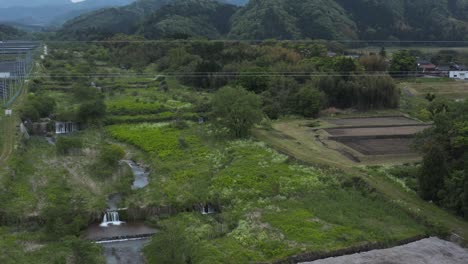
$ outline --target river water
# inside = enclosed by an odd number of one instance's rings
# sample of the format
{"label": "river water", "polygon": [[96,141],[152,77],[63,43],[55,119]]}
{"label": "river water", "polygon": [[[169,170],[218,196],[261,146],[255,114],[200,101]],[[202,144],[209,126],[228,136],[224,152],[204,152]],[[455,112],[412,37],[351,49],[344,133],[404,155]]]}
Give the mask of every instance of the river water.
{"label": "river water", "polygon": [[141,250],[150,240],[146,238],[147,239],[130,240],[108,243],[102,243],[102,244],[106,258],[106,263],[111,264],[145,264],[144,259]]}
{"label": "river water", "polygon": [[148,175],[149,177],[149,172],[143,167],[135,163],[134,161],[130,160],[123,160],[122,162],[126,163],[131,169],[134,175],[134,181],[132,187],[132,189],[140,189],[145,187],[149,184]]}
{"label": "river water", "polygon": [[[118,193],[109,195],[107,202],[108,209],[103,216],[103,220],[101,224],[96,223],[89,226],[84,235],[88,240],[93,240],[102,245],[107,264],[125,264],[129,263],[136,264],[144,264],[144,259],[142,253],[142,248],[150,241],[150,237],[158,231],[146,225],[142,222],[128,222],[122,221],[119,216],[119,202],[123,199],[122,195]],[[130,160],[124,160],[121,162],[128,165],[132,170],[134,177],[134,181],[132,185],[132,190],[137,190],[146,187],[149,183],[149,172],[143,167]]]}

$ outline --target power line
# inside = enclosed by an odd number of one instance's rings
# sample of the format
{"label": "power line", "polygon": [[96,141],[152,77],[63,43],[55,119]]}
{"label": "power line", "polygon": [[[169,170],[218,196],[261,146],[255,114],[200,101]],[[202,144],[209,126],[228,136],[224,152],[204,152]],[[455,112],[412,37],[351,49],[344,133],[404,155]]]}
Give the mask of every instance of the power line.
{"label": "power line", "polygon": [[42,43],[188,43],[207,42],[211,42],[218,43],[216,42],[233,43],[300,43],[314,43],[327,42],[350,43],[438,43],[436,44],[445,43],[449,43],[468,44],[468,40],[319,40],[321,39],[313,40],[257,40],[253,39],[247,40],[221,39],[200,40],[194,39],[189,40],[183,39],[177,40],[46,40]]}

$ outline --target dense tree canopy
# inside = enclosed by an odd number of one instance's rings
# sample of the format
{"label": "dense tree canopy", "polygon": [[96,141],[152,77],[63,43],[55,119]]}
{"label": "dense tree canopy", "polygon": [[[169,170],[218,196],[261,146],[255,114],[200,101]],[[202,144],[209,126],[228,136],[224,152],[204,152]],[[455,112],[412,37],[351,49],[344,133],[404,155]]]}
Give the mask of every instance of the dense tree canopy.
{"label": "dense tree canopy", "polygon": [[250,0],[244,7],[237,7],[224,1],[206,0],[201,1],[187,0],[140,0],[126,7],[103,9],[74,19],[65,24],[59,35],[63,38],[86,39],[97,39],[108,38],[117,33],[133,34],[140,33],[149,38],[186,38],[192,36],[201,36],[211,38],[254,39],[326,39],[335,40],[344,39],[393,40],[397,39],[418,40],[465,40],[468,32],[466,25],[468,15],[467,0],[422,0],[418,1],[408,0],[393,1],[361,0],[354,1],[338,0]]}
{"label": "dense tree canopy", "polygon": [[251,127],[255,124],[261,121],[262,117],[260,97],[251,92],[246,91],[243,87],[225,87],[216,92],[213,99],[213,114],[220,125],[228,128],[232,135],[236,137],[243,137],[247,136]]}
{"label": "dense tree canopy", "polygon": [[406,50],[402,50],[397,52],[392,56],[392,61],[389,69],[390,73],[395,76],[400,77],[414,74],[417,70],[416,58],[410,54],[410,52]]}
{"label": "dense tree canopy", "polygon": [[436,201],[441,205],[459,214],[468,218],[468,146],[468,102],[463,103],[454,103],[449,105],[445,111],[438,112],[433,116],[434,123],[433,127],[424,131],[417,144],[424,155],[424,160],[419,173],[419,181],[422,197],[428,200],[432,200]]}

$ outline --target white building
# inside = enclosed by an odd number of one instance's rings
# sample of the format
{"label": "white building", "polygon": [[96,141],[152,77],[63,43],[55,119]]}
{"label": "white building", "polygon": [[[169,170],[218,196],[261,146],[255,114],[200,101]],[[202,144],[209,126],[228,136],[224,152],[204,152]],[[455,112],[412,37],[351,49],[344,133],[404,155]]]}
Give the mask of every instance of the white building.
{"label": "white building", "polygon": [[468,70],[464,70],[466,71],[450,71],[449,76],[449,77],[453,79],[468,80]]}

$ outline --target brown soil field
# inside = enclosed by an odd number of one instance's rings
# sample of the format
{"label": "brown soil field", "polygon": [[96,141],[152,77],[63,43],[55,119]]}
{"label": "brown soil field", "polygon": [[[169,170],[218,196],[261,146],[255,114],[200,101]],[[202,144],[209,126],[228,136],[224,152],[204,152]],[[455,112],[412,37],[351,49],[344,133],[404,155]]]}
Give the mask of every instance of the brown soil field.
{"label": "brown soil field", "polygon": [[340,141],[340,142],[353,149],[365,155],[397,155],[402,154],[415,153],[416,151],[411,148],[412,138],[390,138],[386,139],[356,139]]}
{"label": "brown soil field", "polygon": [[384,116],[382,117],[346,118],[338,119],[333,119],[325,120],[329,123],[335,125],[335,127],[323,129],[329,134],[328,139],[336,141],[365,156],[403,155],[412,154],[416,154],[416,152],[411,146],[414,135],[430,127],[430,125],[418,121],[404,116]]}
{"label": "brown soil field", "polygon": [[397,135],[406,136],[415,134],[421,132],[425,129],[431,127],[428,125],[415,125],[411,126],[399,126],[377,127],[353,128],[331,128],[326,130],[331,136],[336,137],[352,137],[373,136],[393,136]]}
{"label": "brown soil field", "polygon": [[411,119],[403,116],[390,116],[388,117],[379,117],[353,118],[331,119],[327,119],[326,121],[331,124],[339,126],[381,126],[404,125],[411,125],[422,124],[416,120]]}

